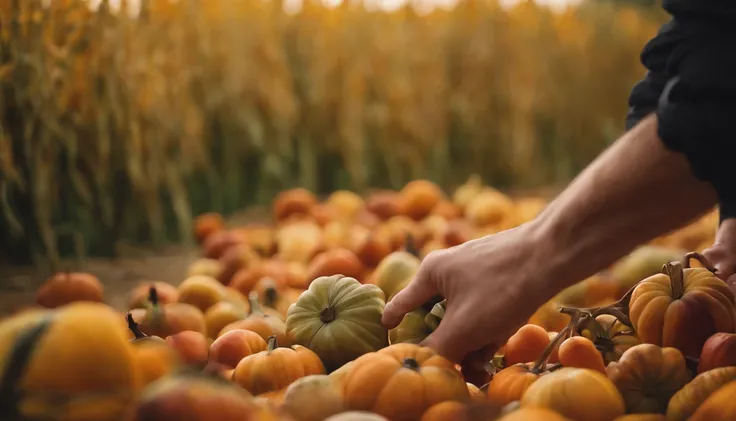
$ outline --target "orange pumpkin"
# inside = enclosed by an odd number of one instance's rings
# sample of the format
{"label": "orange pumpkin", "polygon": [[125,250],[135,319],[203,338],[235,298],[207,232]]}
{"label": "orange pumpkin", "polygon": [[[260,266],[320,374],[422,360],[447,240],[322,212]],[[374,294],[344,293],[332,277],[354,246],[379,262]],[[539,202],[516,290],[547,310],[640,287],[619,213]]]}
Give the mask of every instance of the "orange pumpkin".
{"label": "orange pumpkin", "polygon": [[366,203],[367,210],[382,220],[387,220],[398,215],[405,215],[407,206],[406,200],[400,193],[389,190],[384,190],[382,191],[377,191],[369,196]]}
{"label": "orange pumpkin", "polygon": [[234,322],[246,319],[249,313],[249,306],[243,306],[230,302],[224,301],[214,305],[205,312],[204,317],[207,335],[211,338],[217,338],[224,327]]}
{"label": "orange pumpkin", "polygon": [[715,420],[724,421],[732,421],[736,420],[736,408],[734,396],[736,396],[736,381],[733,381],[721,387],[704,401],[698,408],[689,421],[711,421]]}
{"label": "orange pumpkin", "polygon": [[362,197],[356,193],[346,190],[339,190],[330,194],[326,200],[325,203],[334,209],[339,214],[341,218],[350,219],[354,218],[357,214],[365,208],[366,204]]}
{"label": "orange pumpkin", "polygon": [[496,420],[501,410],[502,409],[487,402],[483,403],[476,402],[466,403],[455,401],[446,401],[434,405],[427,410],[423,415],[420,421],[492,421]]}
{"label": "orange pumpkin", "polygon": [[689,258],[695,258],[707,262],[704,257],[696,253],[689,253],[685,259],[685,264],[673,263],[665,265],[663,273],[652,276],[640,282],[634,289],[629,302],[629,316],[637,334],[642,342],[679,349],[687,357],[697,358],[706,340],[716,332],[733,332],[736,328],[736,315],[735,298],[728,285],[706,268],[689,268]]}
{"label": "orange pumpkin", "polygon": [[140,323],[140,328],[145,334],[149,335],[158,336],[162,338],[184,331],[193,331],[202,333],[206,333],[206,327],[203,313],[198,308],[188,304],[176,302],[164,305],[159,303],[157,291],[155,287],[151,287],[149,291],[149,300],[150,304],[147,309],[132,309],[131,313],[136,322]]}
{"label": "orange pumpkin", "polygon": [[520,363],[526,363],[536,361],[550,343],[549,335],[545,329],[539,326],[532,324],[528,324],[523,326],[513,335],[509,338],[505,347],[504,359],[507,366],[514,365]]}
{"label": "orange pumpkin", "polygon": [[612,421],[668,421],[667,417],[661,414],[631,414],[618,417]]}
{"label": "orange pumpkin", "polygon": [[286,265],[283,262],[274,260],[266,260],[250,268],[242,269],[234,274],[229,286],[246,296],[253,290],[261,279],[267,277],[273,279],[276,284],[280,288],[288,284],[289,278],[289,272]]}
{"label": "orange pumpkin", "polygon": [[209,349],[209,360],[234,369],[242,359],[267,349],[267,344],[261,336],[254,332],[248,330],[236,329],[228,332],[214,340]]}
{"label": "orange pumpkin", "polygon": [[208,237],[214,233],[222,231],[225,229],[225,222],[223,218],[219,213],[209,212],[197,216],[194,221],[194,234],[196,239],[199,244],[202,244]]}
{"label": "orange pumpkin", "polygon": [[233,381],[251,393],[256,395],[285,388],[299,378],[309,375],[326,373],[318,356],[308,349],[298,345],[291,347],[279,347],[276,337],[272,335],[268,342],[268,348],[264,351],[246,357],[237,364],[233,377]]}
{"label": "orange pumpkin", "polygon": [[230,283],[235,274],[240,271],[257,265],[262,259],[260,255],[248,244],[237,244],[229,248],[222,256],[219,260],[221,265],[221,269],[217,275],[217,279],[222,283],[226,285]]}
{"label": "orange pumpkin", "polygon": [[103,302],[103,287],[98,278],[93,275],[87,273],[69,272],[58,273],[49,278],[38,290],[36,296],[36,303],[47,308],[56,308],[72,302],[82,301],[95,302]]}
{"label": "orange pumpkin", "polygon": [[730,333],[717,333],[708,338],[703,346],[700,356],[698,367],[698,374],[718,367],[736,366],[736,334]]}
{"label": "orange pumpkin", "polygon": [[219,231],[213,233],[207,237],[203,244],[203,254],[205,258],[212,259],[219,259],[232,247],[236,245],[241,244],[244,242],[243,238],[235,232],[230,230],[225,230]]}
{"label": "orange pumpkin", "polygon": [[497,421],[568,421],[568,419],[556,412],[545,408],[522,408],[505,415]]}
{"label": "orange pumpkin", "polygon": [[351,249],[364,265],[365,267],[374,268],[392,251],[392,246],[387,236],[372,232],[369,232],[356,239]]}
{"label": "orange pumpkin", "polygon": [[558,352],[559,361],[563,366],[568,367],[586,368],[598,371],[606,375],[606,367],[602,357],[591,340],[580,336],[574,336],[565,340],[560,346]]}
{"label": "orange pumpkin", "polygon": [[392,345],[375,352],[366,354],[355,360],[343,381],[345,401],[347,409],[371,411],[395,421],[411,421],[419,419],[426,410],[433,405],[445,401],[466,401],[470,399],[466,384],[453,363],[438,355],[430,348],[404,343]]}
{"label": "orange pumpkin", "polygon": [[268,313],[260,306],[257,294],[254,290],[249,296],[251,314],[245,319],[234,322],[227,325],[219,332],[218,337],[229,331],[238,329],[249,330],[259,334],[265,340],[272,336],[276,336],[280,343],[284,345],[288,345],[292,343],[291,337],[286,332],[285,323],[275,311]]}
{"label": "orange pumpkin", "polygon": [[521,400],[521,408],[545,408],[555,411],[572,420],[599,421],[608,421],[625,414],[625,405],[622,397],[614,385],[606,376],[595,370],[576,368],[563,368],[542,376],[529,387]]}
{"label": "orange pumpkin", "polygon": [[322,276],[331,276],[337,274],[341,274],[348,277],[359,279],[363,272],[364,268],[361,262],[355,254],[351,250],[343,248],[336,248],[318,254],[311,262],[309,266],[307,276],[308,282]]}
{"label": "orange pumpkin", "polygon": [[664,348],[650,344],[641,344],[633,347],[624,352],[619,361],[610,363],[607,368],[608,376],[623,396],[628,413],[665,413],[670,399],[677,391],[690,381],[691,376],[681,352],[677,349],[668,347]]}
{"label": "orange pumpkin", "polygon": [[483,402],[487,401],[487,394],[481,391],[479,387],[472,383],[466,381],[466,385],[468,389],[469,394],[472,400],[478,402]]}
{"label": "orange pumpkin", "polygon": [[667,409],[667,419],[671,421],[687,421],[696,411],[699,406],[711,395],[720,388],[726,384],[736,380],[736,367],[721,367],[699,374],[689,383],[673,395],[668,404]]}
{"label": "orange pumpkin", "polygon": [[623,353],[628,349],[640,343],[638,338],[631,329],[619,321],[613,316],[607,314],[603,314],[593,319],[589,319],[581,333],[581,335],[592,341],[596,348],[601,354],[606,365],[614,361],[618,361]]}
{"label": "orange pumpkin", "polygon": [[133,288],[129,294],[128,307],[129,309],[140,308],[145,308],[150,305],[149,299],[151,286],[156,287],[158,302],[163,305],[169,304],[178,301],[178,291],[176,287],[166,282],[155,281],[153,282],[144,282]]}
{"label": "orange pumpkin", "polygon": [[445,194],[437,185],[430,181],[426,180],[413,180],[406,184],[400,193],[404,197],[406,204],[406,214],[412,218],[418,221],[429,215],[438,203],[445,198]]}
{"label": "orange pumpkin", "polygon": [[274,200],[273,205],[273,214],[276,221],[282,221],[293,215],[309,215],[312,209],[318,202],[316,196],[311,192],[303,188],[293,188],[279,193]]}

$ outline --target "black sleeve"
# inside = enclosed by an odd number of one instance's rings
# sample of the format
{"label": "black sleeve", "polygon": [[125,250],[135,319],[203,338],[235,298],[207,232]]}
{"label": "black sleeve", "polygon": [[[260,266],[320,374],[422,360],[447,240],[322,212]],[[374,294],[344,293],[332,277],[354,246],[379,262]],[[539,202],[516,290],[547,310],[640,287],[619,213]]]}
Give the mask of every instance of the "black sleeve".
{"label": "black sleeve", "polygon": [[649,113],[657,112],[659,135],[666,147],[686,155],[694,175],[701,180],[710,182],[719,196],[721,219],[736,217],[736,31],[699,23],[690,22],[684,23],[674,20],[662,28],[658,35],[648,43],[642,54],[642,61],[648,70],[647,76],[635,86],[631,93],[627,127],[631,127]]}

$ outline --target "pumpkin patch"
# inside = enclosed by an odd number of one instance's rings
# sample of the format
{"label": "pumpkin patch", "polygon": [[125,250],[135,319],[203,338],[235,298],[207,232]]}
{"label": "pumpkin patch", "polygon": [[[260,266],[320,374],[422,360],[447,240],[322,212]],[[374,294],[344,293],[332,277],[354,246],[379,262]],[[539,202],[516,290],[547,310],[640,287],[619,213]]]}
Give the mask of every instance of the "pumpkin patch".
{"label": "pumpkin patch", "polygon": [[437,295],[407,314],[397,327],[389,330],[380,322],[385,305],[413,280],[426,254],[530,221],[547,203],[536,197],[514,198],[483,184],[475,175],[450,195],[428,180],[416,180],[399,191],[376,191],[365,197],[349,191],[337,191],[324,200],[302,188],[282,192],[271,205],[272,222],[233,227],[219,214],[207,213],[195,218],[193,234],[202,253],[177,284],[143,279],[127,292],[121,312],[104,302],[103,282],[90,272],[55,273],[38,291],[35,306],[0,321],[0,419],[54,419],[66,421],[226,420],[337,421],[498,421],[562,420],[574,421],[714,420],[731,410],[736,374],[736,298],[702,254],[682,252],[693,239],[692,227],[679,241],[677,232],[639,248],[607,270],[582,280],[545,304],[497,350],[495,357],[480,369],[457,365],[422,344],[443,321],[449,302]]}

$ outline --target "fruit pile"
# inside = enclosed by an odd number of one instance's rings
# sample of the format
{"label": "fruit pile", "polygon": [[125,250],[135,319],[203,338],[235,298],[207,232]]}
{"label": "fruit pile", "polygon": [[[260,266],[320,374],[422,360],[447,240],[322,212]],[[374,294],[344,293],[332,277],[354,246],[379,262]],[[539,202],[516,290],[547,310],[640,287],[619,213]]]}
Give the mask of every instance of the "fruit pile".
{"label": "fruit pile", "polygon": [[177,286],[161,282],[144,282],[130,292],[129,308],[121,312],[103,303],[103,285],[90,273],[56,273],[37,293],[37,305],[0,321],[0,419],[87,421],[202,420],[383,421],[486,420],[523,421],[724,420],[734,416],[729,407],[736,389],[736,299],[701,254],[681,249],[700,250],[712,243],[718,216],[713,213],[679,231],[640,248],[607,270],[567,289],[537,311],[528,323],[517,331],[482,370],[469,371],[419,345],[442,321],[446,304],[440,296],[406,315],[400,326],[388,331],[380,322],[384,305],[409,282],[426,253],[521,224],[533,218],[546,204],[539,198],[512,198],[472,178],[449,197],[429,181],[414,181],[398,192],[381,190],[365,198],[347,191],[335,192],[323,201],[301,188],[280,193],[273,205],[274,223],[229,228],[218,214],[204,214],[197,219],[195,229],[204,257],[189,268],[188,277]]}

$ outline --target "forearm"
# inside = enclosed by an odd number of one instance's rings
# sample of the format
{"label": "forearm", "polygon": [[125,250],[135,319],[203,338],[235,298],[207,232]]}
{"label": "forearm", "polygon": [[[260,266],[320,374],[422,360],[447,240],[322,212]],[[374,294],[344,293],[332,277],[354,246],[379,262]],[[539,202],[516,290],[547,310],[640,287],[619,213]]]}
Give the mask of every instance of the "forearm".
{"label": "forearm", "polygon": [[539,215],[530,228],[547,257],[555,289],[561,289],[606,267],[638,245],[685,224],[713,207],[717,203],[716,195],[710,184],[699,181],[693,176],[684,155],[667,150],[658,137],[656,117],[650,115],[616,142],[571,183],[568,188]]}

